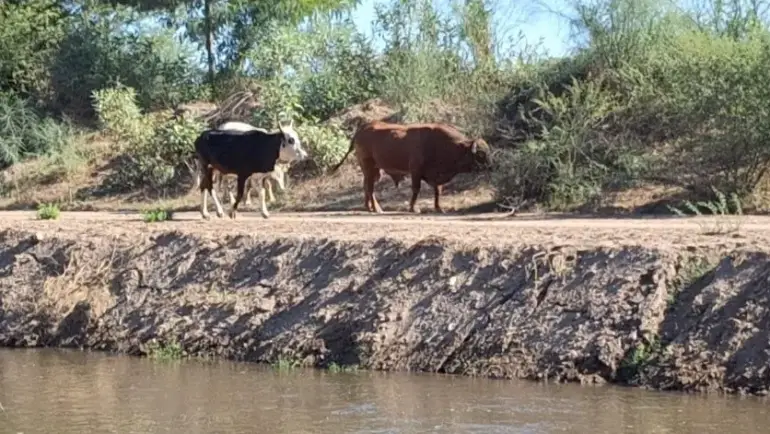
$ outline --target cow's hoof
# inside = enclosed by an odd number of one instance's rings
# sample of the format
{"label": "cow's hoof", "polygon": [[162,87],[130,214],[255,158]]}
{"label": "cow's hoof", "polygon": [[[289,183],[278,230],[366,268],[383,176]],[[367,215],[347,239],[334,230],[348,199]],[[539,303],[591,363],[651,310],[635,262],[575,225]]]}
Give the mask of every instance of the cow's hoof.
{"label": "cow's hoof", "polygon": [[236,212],[232,211],[231,210],[228,214],[230,218],[234,220],[235,218],[236,220]]}
{"label": "cow's hoof", "polygon": [[202,219],[205,220],[210,220],[210,214],[201,214]]}
{"label": "cow's hoof", "polygon": [[413,208],[409,210],[410,213],[417,214],[421,214],[421,212],[420,208]]}
{"label": "cow's hoof", "polygon": [[268,219],[269,217],[269,213],[265,212],[262,212],[261,215],[264,219]]}

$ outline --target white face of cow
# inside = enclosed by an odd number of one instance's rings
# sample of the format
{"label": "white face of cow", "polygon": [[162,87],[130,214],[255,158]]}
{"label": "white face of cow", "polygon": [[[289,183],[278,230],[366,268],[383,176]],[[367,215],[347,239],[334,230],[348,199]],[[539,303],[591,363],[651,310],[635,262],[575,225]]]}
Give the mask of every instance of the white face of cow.
{"label": "white face of cow", "polygon": [[297,132],[293,128],[293,121],[290,125],[281,127],[279,123],[279,128],[284,135],[284,140],[282,143],[279,155],[279,159],[286,162],[293,161],[298,161],[306,159],[309,156],[302,146]]}

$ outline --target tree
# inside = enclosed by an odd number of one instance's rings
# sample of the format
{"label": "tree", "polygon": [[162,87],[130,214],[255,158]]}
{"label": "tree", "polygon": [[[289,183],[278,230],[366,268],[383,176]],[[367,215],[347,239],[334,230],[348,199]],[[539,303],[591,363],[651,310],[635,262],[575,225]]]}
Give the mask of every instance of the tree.
{"label": "tree", "polygon": [[65,33],[65,12],[55,0],[32,0],[23,2],[8,2],[0,1],[0,58],[0,90],[10,90],[26,96],[33,95],[39,97],[39,93],[44,91],[48,80],[48,63]]}
{"label": "tree", "polygon": [[214,45],[217,33],[224,36],[229,29],[229,34],[219,48],[225,55],[223,67],[237,71],[242,67],[244,56],[253,45],[261,25],[273,20],[285,22],[298,22],[304,18],[317,12],[338,11],[358,4],[359,0],[169,0],[108,0],[113,4],[122,4],[132,6],[141,10],[163,12],[168,26],[179,24],[183,18],[189,34],[196,39],[203,39],[207,57],[208,80],[213,92],[215,88],[216,64]]}

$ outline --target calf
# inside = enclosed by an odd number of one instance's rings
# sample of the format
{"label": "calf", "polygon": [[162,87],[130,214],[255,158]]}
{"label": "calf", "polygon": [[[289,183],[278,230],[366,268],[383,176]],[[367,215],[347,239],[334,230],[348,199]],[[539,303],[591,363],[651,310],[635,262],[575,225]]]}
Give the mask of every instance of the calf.
{"label": "calf", "polygon": [[[251,197],[252,187],[267,189],[268,203],[273,203],[275,199],[272,188],[271,179],[276,182],[281,190],[285,190],[285,173],[288,168],[283,164],[279,162],[273,171],[263,176],[259,176],[255,175],[250,177],[246,187],[246,205],[250,206],[252,202]],[[216,128],[219,130],[244,131],[251,131],[255,130],[267,133],[267,130],[255,127],[246,123],[234,121],[229,121]],[[222,184],[226,177],[232,177],[232,175],[226,176],[222,176],[219,172],[215,172],[214,176],[218,191],[222,191]],[[228,188],[229,199],[231,207],[234,202],[234,197],[231,190]],[[260,180],[262,185],[259,187]]]}
{"label": "calf", "polygon": [[[291,125],[285,128],[279,125],[279,131],[272,133],[257,130],[245,131],[218,130],[212,129],[202,132],[195,142],[195,147],[199,170],[199,186],[202,195],[201,214],[203,219],[209,219],[207,196],[211,195],[217,209],[217,215],[221,218],[224,213],[217,196],[213,191],[213,172],[218,171],[221,175],[235,174],[237,178],[237,195],[230,211],[230,217],[235,220],[238,206],[243,196],[247,179],[254,174],[264,175],[274,171],[277,162],[287,163],[307,158],[307,152],[302,148],[299,138]],[[260,188],[259,192],[262,217],[268,218],[264,189]]]}
{"label": "calf", "polygon": [[349,150],[340,162],[330,172],[336,171],[354,149],[364,176],[365,208],[371,212],[383,213],[374,195],[374,185],[381,175],[381,170],[393,177],[396,187],[406,174],[411,176],[412,194],[408,211],[418,213],[414,206],[423,180],[434,188],[434,207],[437,212],[443,213],[439,200],[443,185],[448,182],[458,173],[479,171],[491,167],[490,146],[482,138],[470,139],[450,125],[433,123],[401,125],[378,121],[374,121],[362,125],[352,138]]}

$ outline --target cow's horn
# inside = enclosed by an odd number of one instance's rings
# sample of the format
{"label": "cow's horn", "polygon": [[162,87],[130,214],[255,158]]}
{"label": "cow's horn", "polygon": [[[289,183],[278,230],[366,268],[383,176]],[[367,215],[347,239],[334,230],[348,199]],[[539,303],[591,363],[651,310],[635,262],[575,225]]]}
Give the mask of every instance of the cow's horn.
{"label": "cow's horn", "polygon": [[474,140],[472,144],[472,147],[471,150],[474,155],[477,151],[477,142]]}

